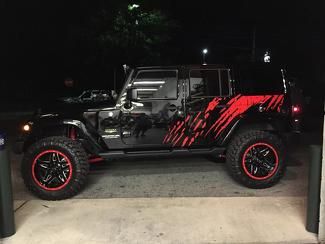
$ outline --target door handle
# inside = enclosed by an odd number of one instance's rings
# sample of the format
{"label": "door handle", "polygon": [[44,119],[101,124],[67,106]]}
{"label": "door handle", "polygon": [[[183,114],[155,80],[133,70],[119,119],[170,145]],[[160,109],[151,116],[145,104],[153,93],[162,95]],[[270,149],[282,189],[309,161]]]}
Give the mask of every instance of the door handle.
{"label": "door handle", "polygon": [[216,107],[222,108],[226,108],[230,106],[225,104],[223,105],[219,105]]}
{"label": "door handle", "polygon": [[173,104],[169,106],[168,109],[169,111],[174,112],[178,109],[177,108],[176,105]]}
{"label": "door handle", "polygon": [[259,113],[260,112],[264,112],[266,109],[267,108],[263,105],[260,105],[258,108]]}

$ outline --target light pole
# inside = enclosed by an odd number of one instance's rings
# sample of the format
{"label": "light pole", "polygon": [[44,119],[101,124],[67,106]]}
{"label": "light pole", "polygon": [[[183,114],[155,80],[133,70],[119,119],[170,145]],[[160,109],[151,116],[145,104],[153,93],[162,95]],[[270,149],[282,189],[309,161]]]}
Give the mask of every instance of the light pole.
{"label": "light pole", "polygon": [[205,56],[208,52],[208,49],[206,48],[202,50],[203,60],[203,65],[206,65]]}

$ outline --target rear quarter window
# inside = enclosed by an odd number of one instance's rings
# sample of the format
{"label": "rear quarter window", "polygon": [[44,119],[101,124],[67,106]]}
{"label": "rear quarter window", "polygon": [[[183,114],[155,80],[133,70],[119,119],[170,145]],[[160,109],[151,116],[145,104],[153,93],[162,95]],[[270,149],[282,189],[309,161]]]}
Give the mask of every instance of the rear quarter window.
{"label": "rear quarter window", "polygon": [[206,97],[225,96],[229,96],[229,80],[230,74],[228,69],[194,69],[190,71],[190,91],[191,97]]}
{"label": "rear quarter window", "polygon": [[236,81],[237,85],[237,93],[244,94],[253,95],[280,94],[284,93],[284,87],[282,75],[280,68],[266,67],[256,67],[252,68],[241,68],[237,69]]}

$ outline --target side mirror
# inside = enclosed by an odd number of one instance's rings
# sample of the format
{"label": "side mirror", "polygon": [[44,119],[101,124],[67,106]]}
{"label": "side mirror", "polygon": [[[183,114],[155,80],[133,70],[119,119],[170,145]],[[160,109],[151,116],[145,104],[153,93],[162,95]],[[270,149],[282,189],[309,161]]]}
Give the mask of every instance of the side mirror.
{"label": "side mirror", "polygon": [[118,96],[117,92],[115,90],[111,90],[111,95],[115,101],[117,100]]}
{"label": "side mirror", "polygon": [[136,88],[131,88],[127,90],[126,100],[129,101],[137,101],[138,97],[138,93]]}

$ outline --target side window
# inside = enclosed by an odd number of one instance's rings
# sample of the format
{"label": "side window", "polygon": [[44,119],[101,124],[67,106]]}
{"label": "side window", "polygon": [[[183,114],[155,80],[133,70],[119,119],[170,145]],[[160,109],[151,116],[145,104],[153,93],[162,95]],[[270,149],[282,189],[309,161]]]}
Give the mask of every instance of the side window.
{"label": "side window", "polygon": [[278,69],[263,67],[251,68],[240,69],[238,73],[239,87],[239,92],[243,94],[253,95],[266,94],[276,94],[283,93],[284,89],[281,71]]}
{"label": "side window", "polygon": [[190,70],[190,93],[192,97],[206,97],[225,96],[229,95],[229,70],[225,69],[205,70]]}
{"label": "side window", "polygon": [[132,84],[133,87],[137,88],[139,100],[154,99],[177,99],[177,81],[178,79],[177,74],[177,70],[160,70],[158,71],[140,71],[137,75]]}

